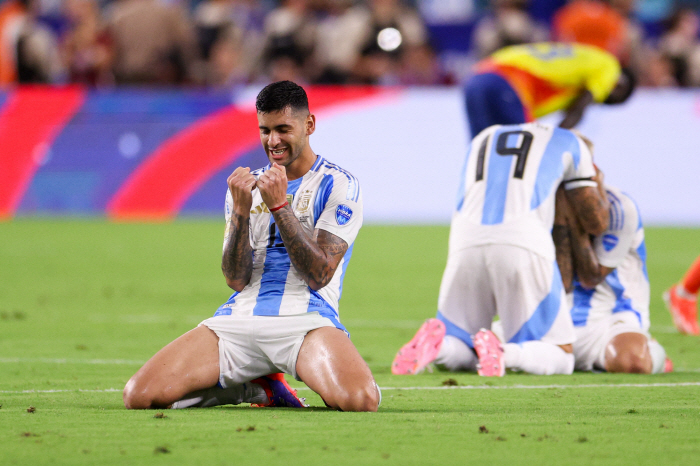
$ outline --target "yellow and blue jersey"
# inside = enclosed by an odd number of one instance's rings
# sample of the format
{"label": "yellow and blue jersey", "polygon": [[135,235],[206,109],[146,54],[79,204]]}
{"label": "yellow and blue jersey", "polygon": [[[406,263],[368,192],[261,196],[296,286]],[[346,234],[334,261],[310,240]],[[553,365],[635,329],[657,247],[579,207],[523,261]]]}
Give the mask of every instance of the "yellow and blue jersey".
{"label": "yellow and blue jersey", "polygon": [[477,64],[477,73],[494,73],[502,77],[513,87],[525,108],[529,120],[560,110],[567,108],[584,89],[590,91],[596,102],[603,102],[609,95],[618,81],[621,71],[620,63],[613,55],[597,47],[588,45],[546,42],[505,47]]}

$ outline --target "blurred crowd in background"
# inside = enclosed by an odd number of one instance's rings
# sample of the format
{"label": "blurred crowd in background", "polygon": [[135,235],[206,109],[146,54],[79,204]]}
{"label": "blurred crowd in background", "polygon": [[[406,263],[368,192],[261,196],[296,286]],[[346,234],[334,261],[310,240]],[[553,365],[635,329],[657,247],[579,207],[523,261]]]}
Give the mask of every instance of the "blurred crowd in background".
{"label": "blurred crowd in background", "polygon": [[652,87],[700,87],[699,0],[5,0],[0,3],[0,87],[20,83],[79,83],[96,87],[130,85],[230,87],[288,79],[304,84],[438,85],[459,83],[469,75],[475,62],[503,46],[548,40],[589,43],[607,49],[636,74],[641,85]]}

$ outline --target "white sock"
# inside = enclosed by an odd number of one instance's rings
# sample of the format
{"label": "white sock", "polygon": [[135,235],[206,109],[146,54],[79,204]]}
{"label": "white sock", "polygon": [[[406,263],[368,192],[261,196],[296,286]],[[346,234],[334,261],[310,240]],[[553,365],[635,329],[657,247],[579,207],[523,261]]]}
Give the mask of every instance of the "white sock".
{"label": "white sock", "polygon": [[218,386],[192,392],[173,404],[170,409],[181,409],[195,407],[208,407],[229,404],[239,404],[244,402],[264,404],[268,402],[268,398],[264,390],[260,385],[252,383],[245,383],[238,385],[234,385],[225,389]]}
{"label": "white sock", "polygon": [[676,288],[676,292],[678,296],[684,299],[691,300],[696,300],[697,298],[696,294],[694,294],[686,290],[686,289],[682,284],[678,284]]}
{"label": "white sock", "polygon": [[652,362],[652,374],[657,374],[663,372],[665,367],[666,353],[664,348],[655,340],[650,339],[648,342],[648,346]]}
{"label": "white sock", "polygon": [[470,348],[460,339],[450,335],[446,335],[443,340],[441,348],[434,363],[440,367],[450,371],[475,371],[478,360],[474,351]]}
{"label": "white sock", "polygon": [[509,343],[504,345],[504,359],[506,368],[517,371],[521,371],[537,375],[572,374],[574,367],[574,358],[573,354],[567,353],[557,345],[552,344],[539,341],[530,341],[519,344]]}

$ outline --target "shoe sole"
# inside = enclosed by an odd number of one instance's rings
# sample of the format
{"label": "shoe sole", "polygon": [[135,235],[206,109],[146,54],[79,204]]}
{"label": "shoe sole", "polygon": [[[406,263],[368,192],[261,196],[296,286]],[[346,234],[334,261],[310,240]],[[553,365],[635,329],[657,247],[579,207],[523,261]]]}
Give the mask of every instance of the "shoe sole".
{"label": "shoe sole", "polygon": [[672,304],[671,296],[670,295],[670,291],[666,290],[662,295],[662,298],[664,301],[668,310],[671,315],[673,322],[678,331],[683,334],[692,335],[700,335],[700,329],[694,328],[694,326],[687,321],[681,313],[676,311]]}
{"label": "shoe sole", "polygon": [[[505,374],[505,368],[503,350],[502,346],[493,332],[487,331],[482,329],[474,336],[474,348],[480,361],[477,367],[477,372],[479,376],[494,377],[503,377]],[[493,367],[493,363],[494,356],[497,361],[496,368]],[[496,344],[493,344],[488,340],[494,339]],[[482,364],[483,360],[487,360],[488,364]]]}
{"label": "shoe sole", "polygon": [[437,319],[431,319],[423,324],[414,337],[400,349],[392,363],[392,373],[396,375],[414,375],[423,371],[438,355],[445,333],[445,327],[443,323]]}

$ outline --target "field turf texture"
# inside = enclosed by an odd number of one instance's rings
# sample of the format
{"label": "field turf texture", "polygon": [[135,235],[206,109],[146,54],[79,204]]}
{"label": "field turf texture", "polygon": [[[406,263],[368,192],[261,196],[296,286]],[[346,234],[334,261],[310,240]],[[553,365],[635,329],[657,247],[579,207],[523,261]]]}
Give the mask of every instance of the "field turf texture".
{"label": "field turf texture", "polygon": [[677,369],[676,373],[650,376],[576,373],[572,376],[537,376],[509,373],[502,379],[481,378],[473,374],[433,372],[412,376],[392,376],[389,366],[398,348],[410,339],[424,319],[434,316],[439,285],[447,255],[447,226],[367,226],[360,232],[344,285],[340,316],[383,390],[383,402],[378,413],[340,413],[325,408],[319,397],[298,382],[289,380],[311,404],[311,409],[226,407],[204,409],[128,411],[122,405],[121,390],[130,376],[159,349],[209,316],[230,296],[219,268],[224,222],[210,219],[185,219],[163,224],[117,224],[98,219],[55,220],[22,218],[0,224],[0,465],[83,464],[327,465],[350,464],[366,465],[565,464],[695,465],[700,463],[700,338],[678,335],[661,300],[661,292],[680,278],[700,250],[700,229],[647,228],[648,265],[652,291],[652,333],[666,348]]}

